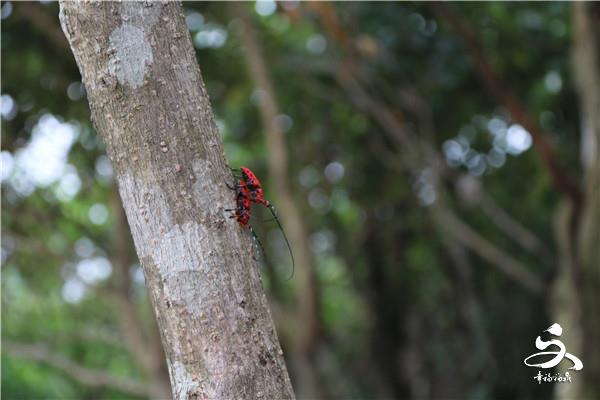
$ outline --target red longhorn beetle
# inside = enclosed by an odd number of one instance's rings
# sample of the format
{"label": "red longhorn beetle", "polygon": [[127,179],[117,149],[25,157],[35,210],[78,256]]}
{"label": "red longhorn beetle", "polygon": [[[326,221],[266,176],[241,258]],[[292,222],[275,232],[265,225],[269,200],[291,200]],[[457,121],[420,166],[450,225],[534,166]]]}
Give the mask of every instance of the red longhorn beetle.
{"label": "red longhorn beetle", "polygon": [[245,167],[240,167],[242,178],[246,184],[250,193],[250,197],[251,201],[255,203],[264,205],[270,208],[270,204],[264,197],[264,192],[261,185],[259,180],[251,170]]}
{"label": "red longhorn beetle", "polygon": [[230,211],[235,213],[229,218],[235,218],[242,227],[244,227],[248,225],[250,218],[250,195],[249,190],[247,186],[243,180],[240,180],[233,189],[235,190],[236,194],[236,209],[226,209],[226,211]]}
{"label": "red longhorn beetle", "polygon": [[269,201],[264,198],[264,191],[259,180],[251,170],[245,167],[240,167],[241,175],[240,183],[237,185],[243,184],[249,195],[248,197],[250,201],[257,204],[261,204],[268,208],[281,231],[291,256],[292,264],[292,272],[289,279],[293,277],[295,269],[295,262],[289,241],[281,225],[274,207]]}
{"label": "red longhorn beetle", "polygon": [[252,227],[248,225],[251,217],[250,210],[250,192],[245,182],[241,178],[235,187],[229,187],[235,191],[236,195],[236,209],[224,209],[233,213],[229,218],[235,218],[242,228],[248,226],[252,234],[254,239],[259,245],[263,255],[265,254],[262,244]]}

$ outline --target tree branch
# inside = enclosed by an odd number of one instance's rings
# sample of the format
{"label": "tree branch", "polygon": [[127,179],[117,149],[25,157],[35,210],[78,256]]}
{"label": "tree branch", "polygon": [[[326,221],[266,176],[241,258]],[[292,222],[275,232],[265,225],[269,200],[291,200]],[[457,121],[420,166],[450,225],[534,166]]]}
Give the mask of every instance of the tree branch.
{"label": "tree branch", "polygon": [[34,2],[15,2],[14,12],[14,16],[28,21],[43,34],[54,47],[68,57],[72,57],[68,43],[58,24],[56,19],[48,13],[40,3]]}
{"label": "tree branch", "polygon": [[[438,184],[440,163],[434,149],[429,145],[420,142],[414,132],[400,120],[399,113],[393,113],[384,102],[371,95],[354,76],[351,72],[353,66],[349,65],[338,69],[338,80],[356,107],[372,117],[387,135],[398,144],[399,158],[406,169],[412,173],[421,172],[428,160],[435,173],[433,184],[438,192],[443,194],[444,189]],[[502,251],[484,238],[462,221],[446,206],[442,202],[443,195],[439,195],[435,205],[431,207],[433,220],[443,229],[450,233],[461,243],[489,262],[526,289],[535,294],[541,294],[543,287],[541,280],[535,275],[528,271],[525,266]],[[326,22],[326,26],[330,31],[342,29],[336,20],[331,19],[334,14],[328,12],[326,20],[323,14],[325,9],[332,6],[325,4],[316,9]],[[354,54],[353,49],[348,48],[347,53]]]}
{"label": "tree branch", "polygon": [[[460,219],[446,207],[441,213],[435,211],[442,199],[440,195],[436,201],[438,205],[433,207],[434,219],[438,220],[442,228],[447,229],[464,245],[469,248],[503,272],[512,278],[523,287],[536,294],[540,294],[543,286],[540,280],[533,274],[529,272],[525,266],[502,251],[485,239]],[[396,127],[401,124],[393,118],[393,114],[389,111],[384,103],[371,97],[370,101],[381,111],[371,115],[390,136],[397,137]],[[409,169],[414,173],[422,169],[418,161],[419,153],[407,153],[404,148],[400,154],[400,158],[404,160]],[[435,171],[437,180],[437,164],[434,160],[431,165]],[[436,183],[435,187],[438,192],[443,191],[440,185]],[[363,90],[361,95],[368,96],[367,92]],[[416,144],[411,148],[417,148]]]}
{"label": "tree branch", "polygon": [[83,366],[73,361],[59,353],[51,350],[47,345],[39,343],[20,343],[7,340],[3,340],[3,352],[11,356],[18,358],[42,362],[63,372],[76,381],[87,386],[101,388],[113,389],[136,396],[152,397],[152,392],[147,384],[142,382],[113,375],[104,371],[94,370]]}
{"label": "tree branch", "polygon": [[471,175],[464,175],[455,178],[457,197],[465,204],[469,206],[477,206],[486,215],[489,220],[513,241],[527,251],[542,258],[545,264],[550,265],[552,262],[551,250],[536,235],[521,224],[497,203],[492,196],[483,189],[479,180]]}
{"label": "tree branch", "polygon": [[534,294],[538,295],[542,293],[544,285],[539,278],[528,270],[526,266],[499,249],[461,220],[449,209],[445,207],[434,207],[434,211],[435,217],[440,221],[440,226],[453,236],[453,238],[496,267],[510,277],[522,287]]}
{"label": "tree branch", "polygon": [[526,250],[535,255],[541,256],[548,265],[550,262],[551,254],[548,248],[537,236],[522,225],[503,209],[496,202],[489,194],[482,190],[480,200],[480,208],[496,226],[502,230],[507,236]]}
{"label": "tree branch", "polygon": [[580,187],[576,180],[566,174],[564,166],[560,165],[554,150],[546,135],[527,111],[527,107],[522,103],[519,97],[494,69],[485,56],[484,50],[475,33],[465,18],[458,14],[451,5],[440,2],[433,2],[429,4],[440,19],[445,20],[452,29],[457,33],[464,43],[468,54],[472,61],[476,71],[487,88],[506,108],[510,112],[513,119],[520,124],[531,134],[534,146],[556,189],[571,199],[578,208],[581,203],[582,197]]}

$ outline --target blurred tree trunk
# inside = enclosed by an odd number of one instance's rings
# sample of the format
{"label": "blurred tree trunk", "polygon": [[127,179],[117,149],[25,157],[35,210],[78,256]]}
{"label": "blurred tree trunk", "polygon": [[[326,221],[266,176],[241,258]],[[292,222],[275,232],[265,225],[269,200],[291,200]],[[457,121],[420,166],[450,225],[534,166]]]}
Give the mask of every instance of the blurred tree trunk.
{"label": "blurred tree trunk", "polygon": [[573,59],[576,83],[580,100],[582,135],[582,162],[584,169],[584,186],[585,200],[578,235],[577,252],[581,273],[581,300],[583,339],[581,356],[585,359],[585,373],[581,375],[584,382],[581,398],[590,398],[600,396],[600,217],[600,6],[594,3],[578,2],[573,4],[573,20],[574,28]]}
{"label": "blurred tree trunk", "polygon": [[112,161],[122,200],[157,319],[171,379],[173,396],[177,399],[218,399],[293,398],[294,396],[252,252],[251,237],[232,221],[228,221],[223,209],[234,205],[234,197],[225,184],[231,180],[218,132],[196,60],[181,5],[173,2],[65,2],[61,4],[61,23],[79,67],[87,92],[94,125],[106,144],[108,155]]}
{"label": "blurred tree trunk", "polygon": [[563,254],[555,287],[554,307],[556,320],[567,325],[565,329],[570,340],[565,342],[568,351],[580,357],[584,365],[583,373],[579,374],[573,385],[556,385],[556,397],[561,399],[582,398],[596,398],[600,393],[600,304],[600,120],[600,24],[600,7],[593,3],[577,2],[572,5],[573,40],[572,59],[575,83],[579,97],[581,113],[581,161],[584,173],[584,201],[579,224],[573,232],[564,216],[567,206],[563,206],[563,212],[559,212],[557,224],[558,240]]}
{"label": "blurred tree trunk", "polygon": [[290,241],[297,264],[299,306],[299,314],[297,319],[303,323],[299,326],[299,338],[293,342],[294,348],[299,396],[313,398],[322,395],[318,382],[318,375],[314,362],[315,356],[320,338],[320,328],[318,288],[312,265],[312,257],[308,242],[307,231],[299,210],[294,201],[287,177],[288,159],[284,133],[277,118],[281,113],[273,83],[264,60],[264,54],[252,18],[247,9],[248,4],[236,2],[232,4],[233,15],[239,18],[242,30],[239,35],[244,47],[250,76],[257,89],[261,90],[259,109],[268,149],[268,167],[274,190],[282,212],[286,217],[284,223],[290,235]]}

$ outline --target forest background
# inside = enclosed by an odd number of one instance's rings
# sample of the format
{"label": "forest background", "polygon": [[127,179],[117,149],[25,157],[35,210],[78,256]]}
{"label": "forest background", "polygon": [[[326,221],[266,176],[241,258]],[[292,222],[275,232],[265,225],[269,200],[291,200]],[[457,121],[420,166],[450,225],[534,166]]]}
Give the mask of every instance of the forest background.
{"label": "forest background", "polygon": [[[266,248],[261,272],[294,388],[299,398],[595,398],[600,395],[600,249],[600,7],[592,3],[307,3],[262,1],[233,6],[222,3],[184,3],[186,19],[230,165],[251,167],[261,178],[269,198],[277,205],[298,262],[296,277],[287,281],[291,266],[284,240],[265,212],[251,221]],[[2,100],[2,395],[8,398],[160,398],[170,391],[164,355],[107,156],[91,124],[85,89],[59,22],[57,2],[2,2]],[[538,383],[522,360],[536,351],[533,341],[555,321],[564,326],[562,341],[585,365],[570,384]],[[283,147],[272,142],[283,134]]]}

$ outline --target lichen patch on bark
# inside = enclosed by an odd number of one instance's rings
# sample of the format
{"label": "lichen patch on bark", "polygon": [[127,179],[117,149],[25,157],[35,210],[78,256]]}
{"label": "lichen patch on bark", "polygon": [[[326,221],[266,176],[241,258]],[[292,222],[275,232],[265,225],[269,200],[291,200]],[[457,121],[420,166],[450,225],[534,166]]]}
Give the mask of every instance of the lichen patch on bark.
{"label": "lichen patch on bark", "polygon": [[180,382],[181,384],[176,390],[174,394],[176,400],[186,400],[190,398],[190,394],[195,393],[199,394],[202,388],[200,386],[193,378],[193,375],[188,373],[184,364],[176,361],[169,366],[169,372],[171,376],[171,380],[174,382]]}
{"label": "lichen patch on bark", "polygon": [[128,84],[134,87],[139,87],[143,85],[145,73],[153,61],[152,49],[146,38],[143,30],[128,23],[125,23],[111,32],[109,39],[111,46],[115,50],[109,59],[108,69],[111,74],[117,77],[119,84],[124,85]]}
{"label": "lichen patch on bark", "polygon": [[[186,307],[188,313],[198,318],[201,309],[204,305],[196,294],[200,291],[210,292],[215,289],[209,286],[210,280],[206,278],[217,266],[210,262],[210,258],[200,250],[210,246],[209,231],[202,225],[195,223],[187,223],[182,226],[175,225],[158,240],[151,253],[153,263],[157,266],[164,284],[164,289],[168,297],[172,299],[175,305]],[[191,253],[196,255],[195,260],[186,255]]]}

